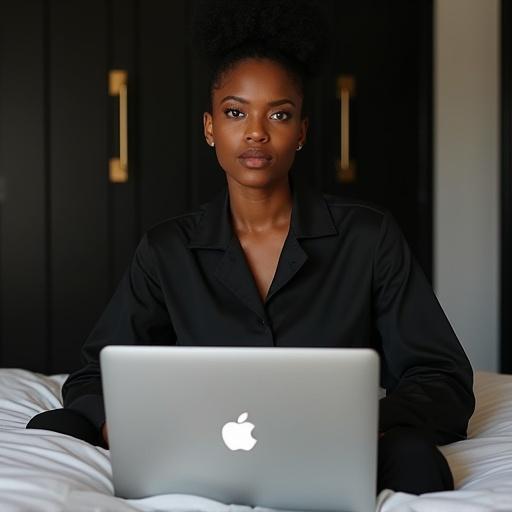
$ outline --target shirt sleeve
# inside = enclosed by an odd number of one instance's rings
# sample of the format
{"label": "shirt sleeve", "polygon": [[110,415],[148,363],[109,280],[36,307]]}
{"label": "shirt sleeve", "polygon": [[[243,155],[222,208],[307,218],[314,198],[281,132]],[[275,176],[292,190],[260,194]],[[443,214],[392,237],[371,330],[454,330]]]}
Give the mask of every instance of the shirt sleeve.
{"label": "shirt sleeve", "polygon": [[146,233],[138,245],[131,263],[114,294],[93,330],[83,345],[81,353],[83,367],[69,376],[62,388],[64,407],[74,410],[85,416],[99,429],[105,421],[105,417],[99,359],[99,354],[102,348],[108,345],[150,344],[159,345],[173,345],[177,341],[159,282],[151,250]]}
{"label": "shirt sleeve", "polygon": [[473,374],[470,363],[422,270],[412,254],[398,226],[390,214],[386,212],[383,219],[374,262],[374,289],[376,321],[381,340],[382,385],[387,389],[387,396],[380,401],[379,431],[384,432],[395,426],[410,426],[424,430],[438,445],[465,439],[468,421],[474,411]]}

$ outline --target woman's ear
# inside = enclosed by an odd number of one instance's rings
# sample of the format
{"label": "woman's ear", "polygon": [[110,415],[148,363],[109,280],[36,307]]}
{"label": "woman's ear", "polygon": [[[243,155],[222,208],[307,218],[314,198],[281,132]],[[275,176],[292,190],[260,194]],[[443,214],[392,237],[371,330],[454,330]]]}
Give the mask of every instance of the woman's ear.
{"label": "woman's ear", "polygon": [[306,117],[305,118],[301,120],[300,138],[299,140],[301,145],[304,145],[306,141],[306,137],[309,124],[309,119],[310,118]]}
{"label": "woman's ear", "polygon": [[204,112],[203,117],[204,135],[207,142],[210,146],[211,146],[214,141],[213,134],[213,122],[212,115],[208,112]]}

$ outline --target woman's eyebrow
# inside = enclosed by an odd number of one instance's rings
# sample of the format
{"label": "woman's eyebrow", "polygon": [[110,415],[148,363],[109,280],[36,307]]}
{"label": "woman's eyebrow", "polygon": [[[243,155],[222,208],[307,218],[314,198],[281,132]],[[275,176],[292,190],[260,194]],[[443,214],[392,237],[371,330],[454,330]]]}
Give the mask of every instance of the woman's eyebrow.
{"label": "woman's eyebrow", "polygon": [[[228,100],[232,100],[237,101],[241,103],[247,104],[250,103],[250,102],[241,97],[230,95],[225,97],[221,100],[221,104]],[[295,107],[296,106],[294,102],[292,100],[284,98],[285,99],[276,100],[268,103],[269,106],[276,106],[281,105],[287,103],[289,103]]]}

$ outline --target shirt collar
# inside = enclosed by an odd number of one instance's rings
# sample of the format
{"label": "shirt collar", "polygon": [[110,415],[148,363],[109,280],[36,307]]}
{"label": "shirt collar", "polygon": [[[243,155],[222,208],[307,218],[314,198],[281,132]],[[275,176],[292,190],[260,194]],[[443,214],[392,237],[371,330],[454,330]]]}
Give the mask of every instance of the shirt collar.
{"label": "shirt collar", "polygon": [[[338,232],[332,218],[331,212],[325,199],[321,193],[297,182],[298,181],[290,176],[290,184],[293,200],[291,220],[291,231],[296,238],[313,238],[336,235]],[[188,246],[190,248],[219,249],[226,249],[234,234],[231,222],[228,188],[226,184],[221,191],[209,202],[201,206],[202,214],[196,229],[192,232]]]}

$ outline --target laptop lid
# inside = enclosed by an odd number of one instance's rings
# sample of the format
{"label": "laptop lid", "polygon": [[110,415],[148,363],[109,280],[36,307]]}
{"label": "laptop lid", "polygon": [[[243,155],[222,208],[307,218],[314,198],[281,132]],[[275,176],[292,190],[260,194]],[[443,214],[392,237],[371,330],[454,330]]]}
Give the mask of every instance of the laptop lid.
{"label": "laptop lid", "polygon": [[375,510],[378,421],[379,363],[377,352],[368,349],[292,348],[260,347],[180,347],[108,346],[101,351],[101,366],[115,493],[124,498],[138,498],[158,494],[177,493],[198,495],[226,503],[292,510],[341,511],[368,512]]}

